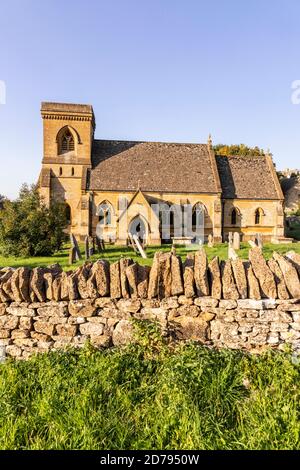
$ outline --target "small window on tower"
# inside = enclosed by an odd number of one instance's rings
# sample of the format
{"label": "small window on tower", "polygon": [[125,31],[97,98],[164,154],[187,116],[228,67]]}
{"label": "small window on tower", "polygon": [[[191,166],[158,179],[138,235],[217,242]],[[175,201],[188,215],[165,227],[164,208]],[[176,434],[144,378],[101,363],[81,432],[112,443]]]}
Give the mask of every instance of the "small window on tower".
{"label": "small window on tower", "polygon": [[62,172],[62,167],[60,167],[59,170],[59,176],[62,176],[63,170]]}
{"label": "small window on tower", "polygon": [[74,176],[75,172],[74,167],[72,167],[71,171],[71,175]]}

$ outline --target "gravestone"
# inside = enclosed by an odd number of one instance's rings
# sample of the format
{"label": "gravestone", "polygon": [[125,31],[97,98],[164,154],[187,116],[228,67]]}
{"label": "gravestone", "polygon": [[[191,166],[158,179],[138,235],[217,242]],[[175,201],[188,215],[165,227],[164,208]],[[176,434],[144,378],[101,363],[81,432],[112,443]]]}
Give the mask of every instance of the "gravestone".
{"label": "gravestone", "polygon": [[89,236],[89,255],[90,257],[95,254],[95,241],[94,237]]}
{"label": "gravestone", "polygon": [[214,245],[214,241],[213,236],[214,235],[210,234],[208,236],[208,247],[213,247]]}
{"label": "gravestone", "polygon": [[147,259],[147,256],[139,240],[138,236],[134,234],[132,237],[135,244],[139,252],[142,257],[142,258]]}
{"label": "gravestone", "polygon": [[105,248],[103,239],[101,239],[97,234],[96,236],[96,244],[98,253],[101,253]]}
{"label": "gravestone", "polygon": [[69,265],[73,264],[76,260],[76,251],[75,247],[72,246],[70,249],[69,254]]}
{"label": "gravestone", "polygon": [[139,252],[133,239],[133,237],[131,233],[130,232],[128,233],[130,244],[136,254],[139,254]]}
{"label": "gravestone", "polygon": [[76,260],[80,260],[82,258],[81,255],[79,247],[76,239],[74,235],[72,234],[70,234],[70,237],[71,245],[75,250],[75,256]]}
{"label": "gravestone", "polygon": [[228,234],[228,240],[229,246],[232,246],[233,244],[233,234],[234,233],[230,232]]}
{"label": "gravestone", "polygon": [[238,232],[234,232],[233,239],[233,246],[234,250],[240,250],[240,233]]}
{"label": "gravestone", "polygon": [[85,259],[88,260],[90,255],[89,252],[89,238],[87,235],[85,238]]}

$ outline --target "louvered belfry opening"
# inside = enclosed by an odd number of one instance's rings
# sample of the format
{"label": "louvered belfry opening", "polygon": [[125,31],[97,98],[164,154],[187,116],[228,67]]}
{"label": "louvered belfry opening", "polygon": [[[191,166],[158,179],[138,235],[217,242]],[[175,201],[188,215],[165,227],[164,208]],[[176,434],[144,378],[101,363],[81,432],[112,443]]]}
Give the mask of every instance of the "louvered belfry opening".
{"label": "louvered belfry opening", "polygon": [[69,130],[68,131],[67,129],[62,138],[61,145],[61,153],[65,153],[76,150],[75,149],[75,144],[73,136]]}

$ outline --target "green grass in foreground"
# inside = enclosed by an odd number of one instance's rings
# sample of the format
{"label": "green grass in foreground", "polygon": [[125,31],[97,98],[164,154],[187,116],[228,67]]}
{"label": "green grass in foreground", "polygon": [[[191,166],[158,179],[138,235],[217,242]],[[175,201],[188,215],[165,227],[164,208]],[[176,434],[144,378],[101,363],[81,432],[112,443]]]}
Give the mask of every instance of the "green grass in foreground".
{"label": "green grass in foreground", "polygon": [[[84,262],[84,259],[71,266],[68,264],[69,248],[67,245],[65,248],[51,257],[43,257],[21,258],[6,257],[0,256],[0,266],[10,266],[14,267],[25,266],[31,267],[46,266],[51,264],[58,263],[62,266],[64,270],[74,269]],[[112,245],[108,245],[102,253],[94,255],[91,259],[93,261],[100,258],[106,259],[110,262],[114,262],[120,259],[121,256],[125,257],[129,257],[142,264],[151,265],[154,254],[157,250],[164,251],[169,251],[172,245],[153,246],[146,249],[148,259],[145,260],[135,254],[131,248],[127,247],[120,247]],[[290,250],[300,253],[300,243],[274,245],[270,243],[266,243],[263,248],[264,254],[266,258],[271,258],[273,251],[284,253]],[[210,261],[214,256],[218,256],[222,260],[227,259],[228,252],[228,248],[227,244],[219,244],[210,249],[206,244],[204,246]],[[193,247],[189,249],[179,245],[176,249],[178,255],[185,259],[187,253],[191,252],[191,249],[195,251],[200,247]],[[241,248],[238,252],[239,256],[244,259],[248,259],[248,254],[250,247],[248,243],[242,243]],[[84,252],[83,246],[81,246],[82,255]]]}
{"label": "green grass in foreground", "polygon": [[0,449],[205,449],[300,449],[300,427],[299,416],[300,406],[299,365],[293,364],[290,354],[269,352],[261,356],[249,356],[240,352],[211,350],[194,344],[178,345],[174,351],[157,340],[151,345],[144,334],[144,344],[131,345],[122,350],[93,351],[87,347],[82,351],[57,352],[38,356],[27,362],[8,362],[0,367]]}

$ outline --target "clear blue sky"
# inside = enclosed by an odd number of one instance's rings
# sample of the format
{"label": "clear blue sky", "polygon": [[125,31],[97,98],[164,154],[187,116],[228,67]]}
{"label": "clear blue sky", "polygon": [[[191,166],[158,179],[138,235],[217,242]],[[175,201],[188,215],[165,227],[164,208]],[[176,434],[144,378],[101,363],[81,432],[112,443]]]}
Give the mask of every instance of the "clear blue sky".
{"label": "clear blue sky", "polygon": [[100,138],[197,142],[206,142],[208,134],[212,133],[214,143],[245,143],[271,149],[278,169],[286,167],[299,167],[300,143],[300,107],[291,103],[291,83],[300,78],[300,1],[294,0],[154,0],[2,0],[0,10],[0,42],[1,46],[0,79],[5,81],[7,90],[6,105],[0,105],[0,193],[15,197],[22,182],[34,182],[38,177],[42,155],[42,123],[40,117],[40,102],[44,100],[93,104],[97,121],[96,137]]}

